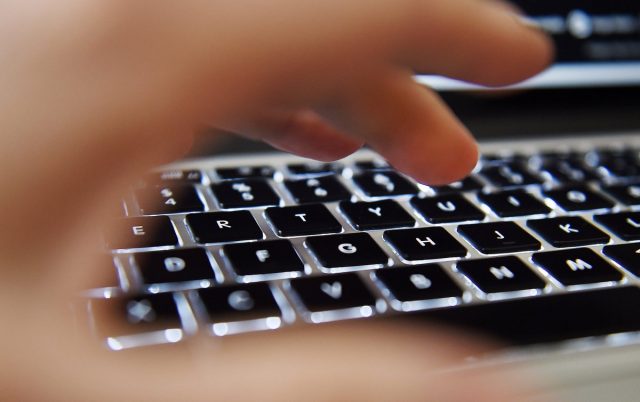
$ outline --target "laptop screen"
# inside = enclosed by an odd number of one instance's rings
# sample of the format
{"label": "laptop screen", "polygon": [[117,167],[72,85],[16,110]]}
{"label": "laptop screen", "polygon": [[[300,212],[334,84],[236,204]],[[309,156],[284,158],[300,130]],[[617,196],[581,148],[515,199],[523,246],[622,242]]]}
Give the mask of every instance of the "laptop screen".
{"label": "laptop screen", "polygon": [[[640,1],[636,0],[513,0],[512,2],[522,9],[530,22],[538,26],[552,36],[556,46],[556,63],[544,72],[513,87],[528,88],[561,88],[602,86],[607,87],[640,85]],[[457,90],[480,89],[480,87],[442,77],[420,75],[418,80],[439,90]]]}

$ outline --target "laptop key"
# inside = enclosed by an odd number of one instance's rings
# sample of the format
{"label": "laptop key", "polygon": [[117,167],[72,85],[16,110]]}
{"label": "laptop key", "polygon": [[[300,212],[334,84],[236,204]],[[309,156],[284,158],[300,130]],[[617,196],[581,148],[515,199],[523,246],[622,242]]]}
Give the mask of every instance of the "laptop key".
{"label": "laptop key", "polygon": [[318,234],[338,233],[342,231],[342,226],[331,213],[324,204],[309,204],[305,205],[277,208],[278,207],[267,208],[264,212],[275,228],[276,233],[280,236],[300,236]]}
{"label": "laptop key", "polygon": [[380,280],[391,293],[393,297],[401,302],[407,302],[448,298],[459,298],[463,296],[463,292],[459,286],[449,277],[439,265],[435,264],[422,265],[407,267],[382,269],[375,272],[375,277]]}
{"label": "laptop key", "polygon": [[490,254],[537,250],[541,248],[541,243],[514,222],[494,222],[469,225],[460,225],[457,230],[466,238],[481,252],[485,254]]}
{"label": "laptop key", "polygon": [[630,183],[632,184],[602,186],[602,189],[612,196],[617,200],[622,203],[629,206],[633,206],[640,205],[640,183]]}
{"label": "laptop key", "polygon": [[300,180],[289,180],[285,181],[285,185],[297,203],[309,203],[326,202],[348,200],[351,196],[350,192],[333,176],[324,176],[320,177]]}
{"label": "laptop key", "polygon": [[454,182],[448,185],[440,186],[430,186],[438,194],[443,194],[461,192],[467,192],[472,191],[481,190],[484,186],[478,179],[472,176],[469,176],[460,181]]}
{"label": "laptop key", "polygon": [[640,240],[640,212],[624,212],[620,213],[615,213],[599,215],[594,215],[594,220],[603,225],[614,233],[623,240]]}
{"label": "laptop key", "polygon": [[198,170],[168,170],[166,171],[150,173],[145,176],[144,181],[146,183],[154,185],[172,185],[174,184],[201,183],[203,178],[202,172]]}
{"label": "laptop key", "polygon": [[578,183],[598,179],[598,176],[593,172],[588,169],[581,163],[567,159],[558,160],[553,159],[544,162],[540,169],[548,173],[557,181],[561,183]]}
{"label": "laptop key", "polygon": [[297,164],[291,164],[287,165],[287,169],[294,175],[314,175],[331,174],[341,169],[341,165],[334,163],[301,163]]}
{"label": "laptop key", "polygon": [[104,231],[104,236],[108,248],[115,249],[122,249],[152,247],[173,246],[178,245],[178,239],[172,224],[169,218],[165,216],[151,216],[147,217],[121,218],[111,222],[113,224]]}
{"label": "laptop key", "polygon": [[366,306],[374,306],[376,302],[375,298],[359,277],[354,273],[346,273],[327,276],[302,278],[291,280],[290,284],[291,288],[301,300],[308,311],[315,312],[355,308]]}
{"label": "laptop key", "polygon": [[603,253],[610,258],[635,275],[640,277],[640,243],[628,243],[630,244],[625,244],[605,246],[603,249]]}
{"label": "laptop key", "polygon": [[488,205],[498,217],[510,217],[531,215],[538,214],[547,214],[551,211],[546,205],[532,195],[523,190],[512,190],[493,193],[479,193],[477,196],[480,201]]}
{"label": "laptop key", "polygon": [[187,215],[186,220],[196,241],[203,244],[210,243],[230,242],[237,241],[262,239],[264,235],[253,217],[249,211],[233,211],[229,212],[218,212],[194,214]]}
{"label": "laptop key", "polygon": [[444,229],[440,227],[430,227],[424,228],[408,229],[385,231],[383,235],[384,239],[389,242],[402,258],[409,261],[416,261],[445,258],[463,257],[467,254],[467,250],[452,236]]}
{"label": "laptop key", "polygon": [[370,197],[380,197],[400,195],[413,195],[418,193],[417,187],[404,177],[398,173],[391,171],[380,171],[376,172],[367,172],[355,175],[352,179],[355,183],[362,191],[366,195]]}
{"label": "laptop key", "polygon": [[378,160],[361,160],[355,162],[354,165],[357,168],[362,171],[379,170],[389,170],[390,166],[385,162]]}
{"label": "laptop key", "polygon": [[539,277],[523,262],[518,258],[514,256],[506,256],[493,258],[460,261],[456,265],[457,269],[468,278],[481,290],[486,293],[492,293],[521,291],[535,289],[543,289],[546,283]]}
{"label": "laptop key", "polygon": [[482,220],[485,216],[483,212],[459,194],[449,194],[433,197],[423,198],[413,197],[410,204],[430,223],[445,223],[465,221]]}
{"label": "laptop key", "polygon": [[160,331],[168,329],[178,329],[182,328],[180,317],[172,293],[162,293],[124,298],[94,299],[89,301],[94,320],[96,334],[101,337],[113,337]]}
{"label": "laptop key", "polygon": [[155,214],[166,214],[203,211],[204,206],[197,194],[196,189],[190,185],[172,184],[174,185],[154,186],[150,186],[142,189],[136,190],[136,198],[142,214],[148,215]]}
{"label": "laptop key", "polygon": [[349,268],[376,265],[386,265],[388,262],[388,257],[376,243],[369,234],[363,233],[353,233],[349,234],[320,236],[309,237],[306,241],[306,244],[317,258],[321,265],[327,268]]}
{"label": "laptop key", "polygon": [[609,175],[619,177],[636,177],[640,176],[640,167],[636,153],[631,150],[610,150],[603,149],[590,153],[588,160],[588,163],[600,170],[604,170]]}
{"label": "laptop key", "polygon": [[605,233],[580,217],[568,216],[566,217],[532,220],[527,221],[527,226],[536,232],[548,242],[555,247],[572,247],[593,244],[609,243],[610,237]]}
{"label": "laptop key", "polygon": [[593,283],[617,281],[622,280],[622,274],[601,257],[592,250],[587,248],[572,249],[556,251],[536,253],[532,254],[532,260],[564,285],[568,286]]}
{"label": "laptop key", "polygon": [[245,166],[241,167],[228,167],[220,168],[216,169],[216,172],[220,178],[225,179],[239,179],[262,178],[270,178],[274,176],[275,172],[274,168],[269,166]]}
{"label": "laptop key", "polygon": [[421,321],[431,325],[436,324],[450,326],[470,334],[476,333],[496,338],[502,343],[510,345],[526,345],[562,341],[580,338],[635,331],[640,330],[640,315],[631,307],[640,304],[640,288],[632,286],[581,291],[530,298],[523,298],[472,305],[466,305],[453,308],[427,310],[382,318],[383,322],[398,321],[414,324]]}
{"label": "laptop key", "polygon": [[133,255],[135,265],[139,268],[144,284],[156,284],[181,282],[205,280],[213,282],[214,273],[209,259],[204,249],[198,248],[192,248],[190,249],[180,249],[165,251],[138,253]]}
{"label": "laptop key", "polygon": [[535,184],[540,184],[542,181],[537,177],[528,171],[523,164],[515,162],[503,163],[498,165],[485,167],[480,171],[481,175],[485,177],[492,184],[497,187],[506,187],[523,186]]}
{"label": "laptop key", "polygon": [[291,244],[288,240],[273,240],[267,241],[223,245],[222,249],[224,254],[237,274],[243,276],[260,275],[290,272],[302,272],[305,266]]}
{"label": "laptop key", "polygon": [[340,203],[340,209],[347,217],[354,227],[358,230],[370,230],[414,226],[415,220],[398,204],[392,200],[385,200],[376,202],[355,202],[355,203],[344,201]]}
{"label": "laptop key", "polygon": [[585,186],[578,185],[574,186],[567,186],[558,189],[543,191],[544,196],[551,198],[554,202],[567,211],[580,211],[607,208],[611,208],[614,204],[601,195]]}
{"label": "laptop key", "polygon": [[207,316],[209,322],[217,323],[222,322],[234,322],[259,319],[271,317],[281,317],[281,311],[267,283],[253,283],[233,286],[223,286],[214,288],[200,289],[197,293],[205,308]]}
{"label": "laptop key", "polygon": [[278,205],[280,202],[280,198],[271,187],[267,181],[263,179],[246,179],[248,180],[226,181],[210,186],[221,208],[225,209],[236,208],[246,208],[250,207]]}

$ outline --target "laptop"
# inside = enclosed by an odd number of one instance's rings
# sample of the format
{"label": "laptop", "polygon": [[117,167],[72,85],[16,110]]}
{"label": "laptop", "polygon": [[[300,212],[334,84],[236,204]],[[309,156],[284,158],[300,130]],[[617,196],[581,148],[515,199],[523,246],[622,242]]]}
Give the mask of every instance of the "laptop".
{"label": "laptop", "polygon": [[[557,47],[557,62],[542,74],[507,89],[490,90],[437,76],[416,76],[417,80],[438,90],[480,141],[481,157],[472,174],[462,181],[432,188],[396,172],[376,153],[365,149],[337,162],[320,163],[293,156],[235,141],[226,146],[234,152],[209,156],[205,142],[195,151],[200,154],[150,172],[125,195],[116,225],[104,235],[111,278],[82,293],[91,329],[106,348],[119,351],[182,341],[203,331],[214,338],[249,332],[272,331],[291,326],[311,326],[343,320],[376,320],[442,324],[497,339],[503,346],[486,356],[475,356],[452,371],[485,364],[529,372],[544,385],[537,396],[577,400],[636,400],[640,381],[640,263],[640,4],[632,1],[587,1],[515,0],[531,21],[552,35]],[[121,326],[103,326],[103,317],[121,316]]]}

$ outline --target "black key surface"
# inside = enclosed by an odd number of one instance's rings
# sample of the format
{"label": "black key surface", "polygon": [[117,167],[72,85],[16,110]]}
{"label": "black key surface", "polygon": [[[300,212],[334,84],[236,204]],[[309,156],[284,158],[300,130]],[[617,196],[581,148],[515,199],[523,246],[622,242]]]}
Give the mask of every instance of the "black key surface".
{"label": "black key surface", "polygon": [[309,204],[305,205],[277,208],[275,207],[266,209],[265,213],[275,228],[276,233],[280,236],[300,236],[318,234],[338,233],[342,231],[342,226],[331,213],[324,204]]}
{"label": "black key surface", "polygon": [[317,175],[328,174],[333,173],[341,169],[341,165],[334,163],[297,163],[287,165],[287,169],[294,175]]}
{"label": "black key surface", "polygon": [[609,242],[610,239],[608,235],[582,218],[569,216],[564,217],[545,219],[531,220],[527,221],[527,226],[531,228],[548,242],[555,247],[571,247],[592,244],[600,244]]}
{"label": "black key surface", "polygon": [[610,258],[619,264],[627,270],[637,276],[640,276],[640,243],[631,243],[627,244],[613,245],[603,247],[603,253]]}
{"label": "black key surface", "polygon": [[375,172],[366,172],[358,174],[353,177],[353,181],[361,190],[364,194],[370,197],[381,197],[399,195],[404,195],[408,194],[413,195],[418,193],[417,187],[404,177],[398,173],[391,171],[379,171]]}
{"label": "black key surface", "polygon": [[139,268],[144,284],[154,284],[206,280],[213,282],[214,275],[211,263],[204,249],[198,248],[193,248],[189,249],[180,249],[165,251],[138,253],[133,255],[135,265]]}
{"label": "black key surface", "polygon": [[585,248],[578,248],[558,251],[534,253],[531,259],[565,286],[603,282],[618,281],[622,279],[622,274],[601,257],[592,250]]}
{"label": "black key surface", "polygon": [[364,230],[385,229],[399,227],[409,227],[415,225],[415,219],[398,204],[392,200],[384,200],[376,202],[340,202],[340,209],[347,217],[354,227],[358,230]]}
{"label": "black key surface", "polygon": [[568,186],[553,190],[543,191],[543,194],[551,199],[566,211],[578,211],[589,210],[613,207],[613,203],[601,195],[585,186],[575,185],[577,186]]}
{"label": "black key surface", "polygon": [[115,249],[121,249],[151,247],[171,246],[178,245],[178,240],[173,226],[169,218],[164,216],[152,216],[146,217],[123,218],[112,221],[112,223],[104,233],[105,240],[108,248]]}
{"label": "black key surface", "polygon": [[457,269],[473,282],[479,289],[486,293],[493,293],[519,291],[534,289],[543,289],[546,283],[539,277],[520,259],[514,256],[501,257],[460,261],[456,265]]}
{"label": "black key surface", "polygon": [[457,230],[466,238],[481,252],[485,254],[489,254],[536,250],[540,249],[541,243],[514,222],[493,222],[487,223],[468,225],[460,225]]}
{"label": "black key surface", "polygon": [[142,214],[148,215],[153,214],[167,214],[189,212],[204,211],[204,206],[197,193],[196,189],[191,185],[171,184],[173,185],[155,186],[149,186],[136,191],[136,198]]}
{"label": "black key surface", "polygon": [[238,179],[261,178],[270,178],[274,176],[275,170],[273,167],[267,166],[245,166],[241,167],[228,167],[220,168],[216,169],[216,172],[220,178],[225,179]]}
{"label": "black key surface", "polygon": [[411,199],[411,204],[429,223],[445,223],[478,220],[482,220],[485,216],[483,212],[459,194],[450,194],[433,197],[421,198],[415,197]]}
{"label": "black key surface", "polygon": [[394,298],[402,302],[406,302],[447,298],[453,297],[457,298],[462,297],[463,292],[460,288],[444,271],[438,264],[428,264],[415,266],[384,269],[379,270],[375,272],[375,276],[389,289]]}
{"label": "black key surface", "polygon": [[344,268],[371,265],[386,265],[388,261],[388,257],[370,236],[365,233],[352,233],[350,234],[319,236],[310,237],[306,240],[306,244],[314,254],[322,266],[329,268]]}
{"label": "black key surface", "polygon": [[481,190],[484,186],[478,179],[472,176],[469,176],[460,181],[454,182],[448,185],[442,186],[430,186],[439,194],[443,194],[461,192],[465,192],[472,191]]}
{"label": "black key surface", "polygon": [[262,239],[263,233],[249,211],[233,211],[231,212],[218,212],[195,214],[187,215],[186,220],[197,243],[215,243],[236,241]]}
{"label": "black key surface", "polygon": [[467,250],[452,236],[444,229],[440,227],[429,227],[427,228],[421,228],[397,230],[385,231],[383,235],[384,239],[389,242],[402,258],[411,261],[415,261],[456,257],[463,257],[467,254]]}
{"label": "black key surface", "polygon": [[389,170],[390,168],[388,164],[379,160],[359,160],[354,163],[354,166],[360,170],[364,171],[371,170]]}
{"label": "black key surface", "polygon": [[494,186],[501,187],[507,187],[522,186],[536,184],[540,184],[541,180],[533,174],[527,170],[523,163],[512,162],[507,163],[503,163],[493,166],[484,167],[480,172],[482,176],[489,180]]}
{"label": "black key surface", "polygon": [[598,179],[598,176],[580,162],[569,159],[551,159],[544,162],[540,168],[540,170],[545,171],[557,181],[561,183],[578,183]]}
{"label": "black key surface", "polygon": [[514,190],[491,193],[480,193],[477,195],[478,199],[489,206],[498,217],[510,217],[540,214],[547,214],[551,211],[545,204],[526,191],[518,189]]}
{"label": "black key surface", "polygon": [[127,298],[95,299],[89,302],[92,315],[94,319],[96,334],[101,337],[131,335],[148,332],[177,328],[181,328],[181,322],[172,293],[161,293]]}
{"label": "black key surface", "polygon": [[267,283],[254,283],[234,286],[225,286],[198,290],[199,297],[205,308],[209,322],[233,322],[281,316],[281,311],[272,294]]}
{"label": "black key surface", "polygon": [[587,157],[587,163],[601,171],[605,171],[607,175],[626,178],[627,177],[636,177],[640,176],[640,166],[636,152],[630,149],[603,149],[589,153]]}
{"label": "black key surface", "polygon": [[619,237],[624,240],[640,240],[640,212],[622,212],[620,213],[615,213],[598,215],[594,215],[594,220],[603,225],[613,232]]}
{"label": "black key surface", "polygon": [[285,181],[285,185],[297,203],[309,203],[326,202],[348,200],[351,196],[350,192],[340,183],[336,177],[332,176],[324,176],[320,177],[300,180],[289,180]]}
{"label": "black key surface", "polygon": [[345,273],[326,276],[302,278],[291,280],[290,284],[292,288],[308,310],[314,312],[352,308],[364,306],[374,306],[376,301],[375,297],[371,293],[359,277],[354,273]]}
{"label": "black key surface", "polygon": [[616,185],[602,186],[603,190],[612,196],[617,200],[622,203],[626,205],[633,206],[640,205],[640,183],[633,183],[629,184],[622,184]]}
{"label": "black key surface", "polygon": [[194,184],[202,182],[203,174],[198,170],[166,170],[168,171],[154,172],[145,176],[144,182],[153,185],[162,185],[185,184],[189,183]]}
{"label": "black key surface", "polygon": [[247,179],[243,180],[225,181],[211,186],[213,192],[221,208],[227,209],[234,208],[246,208],[250,207],[278,205],[280,202],[280,198],[265,179]]}
{"label": "black key surface", "polygon": [[640,288],[632,286],[566,293],[530,298],[524,298],[432,310],[428,310],[399,315],[394,318],[380,318],[384,320],[405,320],[409,323],[421,322],[451,326],[469,334],[474,332],[496,338],[503,343],[514,345],[524,345],[562,341],[579,338],[640,330],[640,315],[631,307],[640,304]]}
{"label": "black key surface", "polygon": [[275,273],[292,272],[301,272],[305,267],[291,244],[288,240],[272,240],[266,241],[224,245],[222,249],[224,254],[237,274],[242,276],[271,274]]}

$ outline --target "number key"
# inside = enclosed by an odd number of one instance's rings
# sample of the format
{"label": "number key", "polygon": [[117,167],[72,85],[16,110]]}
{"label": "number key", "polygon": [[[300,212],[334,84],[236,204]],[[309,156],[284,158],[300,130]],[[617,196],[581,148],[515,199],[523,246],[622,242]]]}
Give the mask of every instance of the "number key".
{"label": "number key", "polygon": [[334,176],[324,176],[320,177],[300,180],[291,180],[285,181],[285,185],[297,203],[305,203],[326,202],[346,200],[352,196],[349,192]]}
{"label": "number key", "polygon": [[136,191],[136,198],[140,207],[141,213],[146,215],[155,214],[166,214],[201,211],[205,208],[194,187],[190,185],[176,185],[154,186],[147,187]]}

